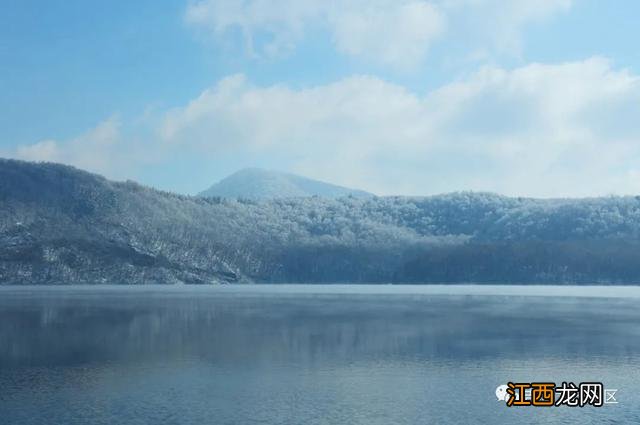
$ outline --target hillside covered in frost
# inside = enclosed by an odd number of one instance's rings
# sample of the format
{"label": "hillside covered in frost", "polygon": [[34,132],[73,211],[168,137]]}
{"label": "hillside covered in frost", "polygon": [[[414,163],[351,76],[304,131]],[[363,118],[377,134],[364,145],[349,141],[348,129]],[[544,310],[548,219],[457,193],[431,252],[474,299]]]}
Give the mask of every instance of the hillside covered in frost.
{"label": "hillside covered in frost", "polygon": [[620,197],[544,200],[507,197],[484,193],[457,193],[420,198],[398,197],[342,197],[335,199],[316,197],[251,200],[181,196],[148,188],[133,182],[115,182],[68,166],[0,160],[0,284],[180,284],[289,282],[298,283],[350,282],[395,283],[463,282],[494,283],[640,283],[640,197]]}

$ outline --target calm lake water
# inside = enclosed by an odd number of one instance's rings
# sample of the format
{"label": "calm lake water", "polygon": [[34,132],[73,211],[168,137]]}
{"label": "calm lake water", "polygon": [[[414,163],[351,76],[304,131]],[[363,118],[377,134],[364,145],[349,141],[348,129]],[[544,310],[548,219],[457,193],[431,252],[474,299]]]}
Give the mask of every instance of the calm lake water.
{"label": "calm lake water", "polygon": [[[5,424],[391,424],[501,424],[640,423],[640,292],[638,288],[471,286],[273,286],[147,287],[0,288],[0,423]],[[535,407],[508,408],[494,396],[495,387],[508,381],[603,382],[605,387],[618,389],[618,403],[599,408]]]}

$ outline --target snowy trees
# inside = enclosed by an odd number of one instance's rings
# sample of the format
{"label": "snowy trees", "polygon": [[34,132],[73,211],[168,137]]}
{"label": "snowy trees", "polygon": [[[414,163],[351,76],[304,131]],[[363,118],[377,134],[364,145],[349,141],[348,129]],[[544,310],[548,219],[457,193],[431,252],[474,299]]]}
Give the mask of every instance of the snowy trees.
{"label": "snowy trees", "polygon": [[505,197],[493,194],[464,192],[422,198],[394,197],[295,198],[258,201],[217,198],[196,198],[154,190],[131,182],[117,183],[65,166],[0,160],[0,282],[6,283],[23,275],[26,283],[68,282],[70,278],[82,283],[94,280],[131,283],[174,282],[208,283],[218,281],[324,282],[329,281],[388,282],[459,281],[640,282],[640,213],[640,197],[620,197],[543,200]]}

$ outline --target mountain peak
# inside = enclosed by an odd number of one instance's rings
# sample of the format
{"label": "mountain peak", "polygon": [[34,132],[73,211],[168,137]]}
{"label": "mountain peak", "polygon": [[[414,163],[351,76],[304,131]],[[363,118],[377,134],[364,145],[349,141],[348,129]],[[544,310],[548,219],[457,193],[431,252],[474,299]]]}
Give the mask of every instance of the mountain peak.
{"label": "mountain peak", "polygon": [[361,190],[347,188],[319,181],[293,174],[251,167],[239,170],[199,194],[203,197],[214,197],[258,199],[265,199],[288,198],[317,196],[329,198],[335,198],[348,195],[359,197],[373,196],[369,193]]}

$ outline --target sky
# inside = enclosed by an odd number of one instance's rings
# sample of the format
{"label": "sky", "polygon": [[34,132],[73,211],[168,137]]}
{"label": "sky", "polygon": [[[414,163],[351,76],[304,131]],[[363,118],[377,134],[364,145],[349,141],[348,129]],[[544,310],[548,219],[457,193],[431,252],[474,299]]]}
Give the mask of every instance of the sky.
{"label": "sky", "polygon": [[0,0],[0,157],[66,163],[117,180],[130,179],[165,190],[194,195],[242,167],[259,167],[290,172],[383,195],[427,195],[456,191],[488,191],[512,196],[573,197],[640,194],[640,26],[640,2],[584,0],[170,0],[89,2],[82,0]]}

